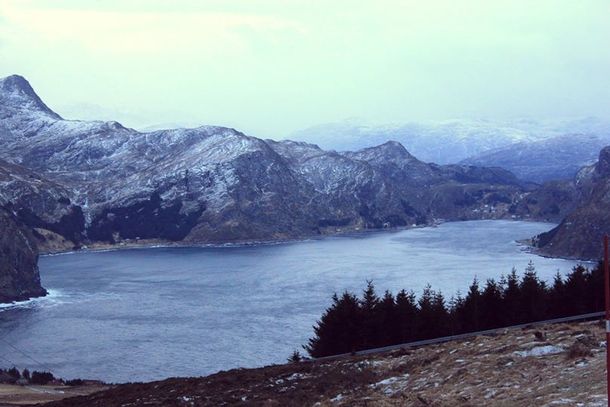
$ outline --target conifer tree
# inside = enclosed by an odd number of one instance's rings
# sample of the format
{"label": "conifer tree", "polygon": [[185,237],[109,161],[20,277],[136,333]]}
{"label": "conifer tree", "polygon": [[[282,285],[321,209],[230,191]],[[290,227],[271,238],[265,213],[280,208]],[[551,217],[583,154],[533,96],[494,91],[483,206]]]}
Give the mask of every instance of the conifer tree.
{"label": "conifer tree", "polygon": [[565,284],[565,300],[568,307],[568,313],[572,315],[576,315],[588,312],[587,305],[588,301],[587,296],[587,290],[588,286],[587,282],[588,278],[587,271],[581,264],[572,269],[572,272],[567,277]]}
{"label": "conifer tree", "polygon": [[415,340],[416,334],[416,319],[418,311],[415,294],[413,291],[406,292],[403,288],[396,296],[396,311],[397,319],[396,323],[397,343],[404,343]]}
{"label": "conifer tree", "polygon": [[480,319],[479,328],[485,330],[503,326],[504,322],[504,314],[501,287],[492,279],[488,279],[480,297],[480,304],[479,311]]}
{"label": "conifer tree", "polygon": [[480,294],[478,279],[475,277],[464,300],[464,302],[459,316],[461,320],[461,325],[465,332],[478,330],[480,325],[480,310],[481,292]]}
{"label": "conifer tree", "polygon": [[357,297],[351,293],[345,292],[340,298],[335,293],[332,299],[333,303],[324,313],[314,328],[315,336],[309,340],[305,348],[311,356],[318,357],[354,351],[358,349],[360,340],[361,326],[361,314]]}
{"label": "conifer tree", "polygon": [[519,278],[515,268],[513,267],[510,274],[506,278],[506,284],[504,288],[503,296],[504,310],[505,308],[504,316],[506,325],[513,325],[522,322],[522,319],[519,314],[518,309],[520,305],[521,298],[520,297]]}
{"label": "conifer tree", "polygon": [[523,322],[529,322],[543,320],[546,313],[547,300],[546,295],[546,284],[538,278],[532,261],[531,260],[526,268],[520,284],[520,289],[521,303],[519,308],[520,312],[519,313]]}
{"label": "conifer tree", "polygon": [[376,346],[382,346],[399,343],[398,334],[398,327],[397,323],[398,318],[395,300],[391,292],[386,290],[384,295],[379,302],[377,306],[376,313],[379,323],[379,330],[376,336]]}
{"label": "conifer tree", "polygon": [[548,297],[548,304],[547,313],[548,317],[553,318],[557,318],[569,314],[568,308],[569,304],[567,304],[565,300],[566,295],[565,290],[565,284],[561,275],[558,271],[554,277],[552,286],[551,286]]}
{"label": "conifer tree", "polygon": [[379,298],[376,293],[373,282],[368,280],[366,289],[364,290],[362,299],[360,302],[360,311],[362,316],[360,338],[360,343],[358,347],[363,349],[375,347],[379,343],[377,337],[381,328],[381,324],[378,315]]}

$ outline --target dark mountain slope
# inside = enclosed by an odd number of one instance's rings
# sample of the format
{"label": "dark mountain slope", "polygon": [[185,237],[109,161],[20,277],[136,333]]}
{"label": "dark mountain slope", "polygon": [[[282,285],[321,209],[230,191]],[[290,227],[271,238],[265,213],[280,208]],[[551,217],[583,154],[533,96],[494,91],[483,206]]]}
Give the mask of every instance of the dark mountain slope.
{"label": "dark mountain slope", "polygon": [[45,295],[46,291],[41,287],[37,264],[38,253],[35,241],[29,229],[19,222],[14,214],[0,207],[0,303],[24,300],[34,297]]}
{"label": "dark mountain slope", "polygon": [[593,166],[583,168],[579,173],[574,183],[578,196],[576,208],[566,216],[559,226],[546,233],[539,235],[537,239],[537,245],[542,253],[554,256],[570,257],[595,260],[600,259],[603,254],[602,241],[604,234],[610,234],[610,147],[606,147],[599,153],[599,161]]}
{"label": "dark mountain slope", "polygon": [[116,242],[127,239],[158,239],[194,242],[218,242],[291,238],[348,229],[411,225],[429,223],[439,219],[473,219],[509,216],[506,209],[523,193],[523,188],[509,173],[494,169],[426,164],[411,155],[398,143],[392,142],[356,152],[343,154],[321,150],[317,146],[305,143],[264,141],[228,128],[205,126],[193,129],[176,129],[142,133],[124,127],[116,122],[90,122],[63,120],[46,107],[23,78],[14,76],[0,80],[0,128],[0,157],[38,172],[67,190],[74,211],[81,210],[84,218],[84,240]]}

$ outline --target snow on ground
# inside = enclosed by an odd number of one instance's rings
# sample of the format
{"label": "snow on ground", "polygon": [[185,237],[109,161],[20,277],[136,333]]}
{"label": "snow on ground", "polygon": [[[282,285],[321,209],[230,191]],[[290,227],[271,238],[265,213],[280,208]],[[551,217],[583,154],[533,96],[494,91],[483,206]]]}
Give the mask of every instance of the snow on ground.
{"label": "snow on ground", "polygon": [[549,345],[543,346],[537,346],[531,349],[524,351],[516,351],[515,354],[522,357],[537,356],[542,356],[555,354],[564,352],[566,350],[561,347]]}

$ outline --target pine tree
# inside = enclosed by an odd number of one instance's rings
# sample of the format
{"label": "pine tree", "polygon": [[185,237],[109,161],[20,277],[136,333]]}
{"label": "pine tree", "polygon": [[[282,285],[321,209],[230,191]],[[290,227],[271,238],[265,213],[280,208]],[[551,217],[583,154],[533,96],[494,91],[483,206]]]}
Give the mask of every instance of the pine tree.
{"label": "pine tree", "polygon": [[448,323],[448,318],[449,316],[444,297],[441,291],[438,291],[434,293],[432,304],[432,312],[433,310],[432,318],[435,329],[431,337],[436,337],[445,336],[449,334]]}
{"label": "pine tree", "polygon": [[362,318],[358,298],[354,295],[345,291],[342,296],[333,295],[333,303],[324,313],[314,328],[314,337],[310,339],[304,349],[313,357],[319,357],[349,352],[357,350],[360,346],[361,322]]}
{"label": "pine tree", "polygon": [[605,306],[605,300],[604,285],[605,283],[603,269],[603,262],[600,261],[595,268],[594,268],[588,273],[587,288],[588,307],[587,308],[590,312],[603,311]]}
{"label": "pine tree", "polygon": [[478,279],[475,277],[464,300],[464,303],[460,314],[461,324],[465,332],[471,332],[479,330],[481,315],[480,316],[481,308],[481,292],[480,294]]}
{"label": "pine tree", "polygon": [[568,305],[566,301],[565,284],[561,275],[558,271],[554,277],[553,284],[549,290],[548,301],[547,316],[551,318],[557,318],[569,315],[568,309]]}
{"label": "pine tree", "polygon": [[417,315],[417,328],[416,339],[429,339],[440,335],[446,329],[443,325],[445,322],[446,311],[442,294],[434,292],[429,284],[424,289],[421,297],[418,302],[419,309]]}
{"label": "pine tree", "polygon": [[588,312],[587,288],[588,272],[586,268],[581,265],[578,265],[572,269],[571,273],[568,274],[565,284],[565,302],[567,306],[567,311],[569,315],[579,315]]}
{"label": "pine tree", "polygon": [[521,299],[520,305],[518,309],[523,322],[531,322],[541,320],[543,320],[546,314],[547,299],[546,296],[546,285],[538,278],[532,261],[531,260],[526,268],[519,287]]}
{"label": "pine tree", "polygon": [[396,327],[396,343],[404,343],[414,341],[416,337],[416,319],[418,311],[415,294],[413,291],[407,292],[403,289],[396,295],[396,310],[397,320],[395,325]]}
{"label": "pine tree", "polygon": [[362,318],[360,337],[360,344],[357,346],[362,349],[373,348],[379,343],[380,330],[381,326],[378,316],[378,308],[380,300],[375,291],[373,281],[367,280],[367,287],[363,292],[363,296],[360,302],[360,307]]}
{"label": "pine tree", "polygon": [[488,279],[480,297],[480,324],[479,328],[485,330],[503,326],[504,322],[504,312],[503,308],[501,287],[492,279]]}
{"label": "pine tree", "polygon": [[398,338],[397,330],[398,326],[396,322],[398,318],[395,300],[391,292],[387,291],[379,302],[376,308],[376,313],[379,324],[379,331],[377,335],[377,341],[376,346],[385,346],[398,343]]}
{"label": "pine tree", "polygon": [[515,268],[513,267],[510,274],[506,278],[506,282],[503,293],[503,308],[505,309],[504,316],[506,325],[514,325],[522,322],[524,318],[519,314],[519,310],[521,299],[521,294],[519,284],[519,278]]}
{"label": "pine tree", "polygon": [[448,327],[450,335],[455,335],[466,331],[462,325],[463,306],[464,308],[464,299],[459,291],[458,291],[455,297],[452,297],[449,303],[449,307],[448,311],[449,313],[449,320]]}

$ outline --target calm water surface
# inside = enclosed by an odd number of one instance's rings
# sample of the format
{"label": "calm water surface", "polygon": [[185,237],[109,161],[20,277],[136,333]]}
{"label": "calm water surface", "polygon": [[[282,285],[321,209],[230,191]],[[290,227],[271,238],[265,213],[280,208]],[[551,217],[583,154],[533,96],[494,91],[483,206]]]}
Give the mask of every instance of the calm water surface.
{"label": "calm water surface", "polygon": [[24,304],[0,308],[0,336],[28,354],[29,358],[4,343],[0,342],[0,366],[15,362],[19,367],[42,368],[33,359],[62,377],[96,378],[116,382],[149,380],[175,376],[202,375],[235,367],[253,367],[283,361],[312,335],[312,326],[329,304],[332,293],[347,290],[360,292],[368,279],[372,279],[380,292],[386,290],[412,289],[418,294],[428,282],[449,297],[459,291],[464,293],[475,275],[482,281],[508,273],[514,267],[521,272],[532,259],[539,275],[549,281],[557,271],[567,273],[576,262],[544,258],[526,252],[515,241],[550,229],[553,225],[542,223],[500,221],[448,222],[440,227],[364,234],[274,245],[203,248],[166,248],[80,253],[44,257],[40,259],[41,279],[51,296]]}

